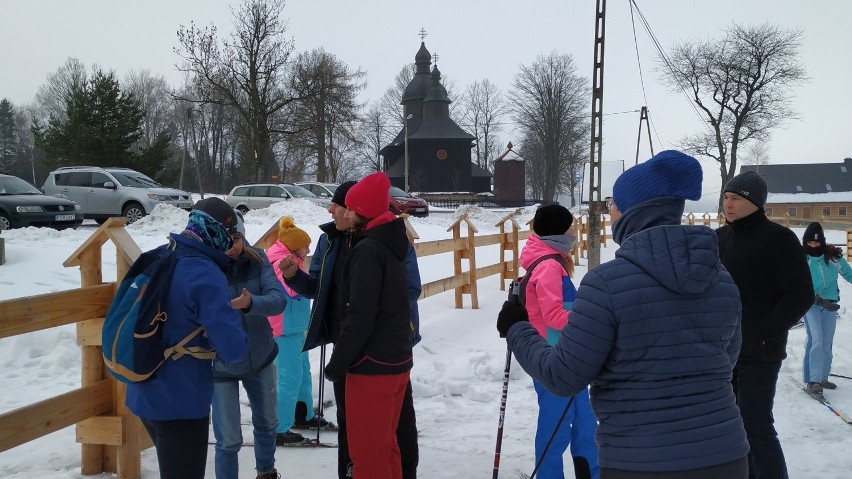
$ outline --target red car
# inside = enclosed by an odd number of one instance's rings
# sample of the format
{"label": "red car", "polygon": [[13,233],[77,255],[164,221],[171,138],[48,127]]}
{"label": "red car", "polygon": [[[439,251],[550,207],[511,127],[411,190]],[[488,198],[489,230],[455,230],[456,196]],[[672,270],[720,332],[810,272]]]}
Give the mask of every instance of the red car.
{"label": "red car", "polygon": [[421,217],[426,217],[429,213],[429,206],[427,202],[420,198],[410,195],[400,188],[391,186],[390,191],[390,211],[397,215],[404,213],[414,216]]}

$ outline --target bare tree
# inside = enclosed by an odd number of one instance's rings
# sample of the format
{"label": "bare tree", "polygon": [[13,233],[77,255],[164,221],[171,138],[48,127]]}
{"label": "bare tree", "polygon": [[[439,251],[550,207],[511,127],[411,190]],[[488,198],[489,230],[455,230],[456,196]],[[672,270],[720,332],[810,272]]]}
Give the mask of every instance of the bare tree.
{"label": "bare tree", "polygon": [[233,11],[235,31],[219,44],[215,25],[200,30],[194,24],[178,29],[179,47],[174,51],[185,60],[177,68],[198,78],[202,84],[199,97],[187,99],[194,102],[217,104],[232,107],[237,114],[241,125],[240,131],[245,135],[243,154],[249,169],[249,176],[253,181],[268,177],[270,169],[278,168],[272,156],[275,135],[290,132],[275,130],[272,125],[275,115],[297,99],[290,95],[286,85],[290,56],[294,49],[293,40],[284,37],[287,27],[286,21],[280,17],[285,2],[281,0],[245,0],[238,10]]}
{"label": "bare tree", "polygon": [[415,70],[415,63],[410,63],[402,66],[400,70],[395,77],[392,83],[385,92],[379,102],[380,113],[386,120],[388,127],[398,129],[402,128],[404,123],[404,116],[401,102],[406,88],[410,82],[414,78]]}
{"label": "bare tree", "polygon": [[461,100],[460,111],[463,115],[462,120],[465,125],[472,130],[477,139],[474,150],[477,165],[489,171],[493,171],[493,161],[500,153],[501,144],[497,135],[501,130],[500,125],[503,116],[509,112],[509,107],[505,100],[501,91],[489,80],[476,81],[467,88]]}
{"label": "bare tree", "polygon": [[[801,30],[785,30],[769,24],[757,26],[742,26],[734,24],[721,39],[675,45],[660,69],[663,80],[673,88],[686,92],[707,124],[707,130],[685,138],[681,146],[691,153],[710,157],[718,161],[722,185],[735,175],[738,161],[738,150],[749,143],[768,141],[772,130],[796,115],[790,107],[793,87],[807,80],[806,72],[799,57],[802,35]],[[720,209],[723,195],[720,191]]]}
{"label": "bare tree", "polygon": [[46,83],[40,86],[35,98],[35,102],[39,122],[46,123],[51,117],[61,121],[66,120],[66,105],[73,91],[77,91],[83,88],[87,80],[86,68],[78,58],[69,57],[62,66],[53,73],[48,75]]}
{"label": "bare tree", "polygon": [[339,167],[339,158],[336,154],[335,141],[351,142],[355,139],[355,122],[358,118],[358,108],[357,95],[365,86],[364,79],[365,73],[359,69],[354,71],[338,58],[320,48],[299,55],[295,62],[291,89],[303,99],[291,104],[291,118],[297,130],[303,132],[297,136],[304,148],[312,152],[316,162],[316,179],[321,182],[336,178]]}
{"label": "bare tree", "polygon": [[357,148],[358,154],[364,164],[368,165],[370,172],[383,171],[383,162],[379,151],[392,140],[394,132],[388,126],[383,123],[383,116],[380,102],[374,102],[367,109],[357,130],[357,135],[359,140]]}
{"label": "bare tree", "polygon": [[[539,55],[531,66],[522,65],[514,78],[511,99],[515,120],[519,124],[523,141],[520,151],[531,171],[541,171],[541,200],[554,201],[559,193],[568,192],[573,184],[575,173],[580,166],[589,132],[588,99],[590,92],[587,79],[579,76],[572,56],[551,51],[547,56]],[[529,165],[538,161],[541,165]]]}
{"label": "bare tree", "polygon": [[754,141],[756,142],[751,142],[746,145],[744,154],[740,158],[743,164],[750,165],[764,165],[769,163],[769,156],[768,152],[769,146],[767,142],[761,141]]}
{"label": "bare tree", "polygon": [[141,127],[142,135],[140,141],[142,148],[149,148],[161,134],[170,132],[170,123],[175,121],[174,103],[172,99],[172,93],[166,79],[161,75],[153,75],[149,70],[145,69],[140,71],[129,71],[124,80],[124,87],[138,99],[143,110],[144,115]]}

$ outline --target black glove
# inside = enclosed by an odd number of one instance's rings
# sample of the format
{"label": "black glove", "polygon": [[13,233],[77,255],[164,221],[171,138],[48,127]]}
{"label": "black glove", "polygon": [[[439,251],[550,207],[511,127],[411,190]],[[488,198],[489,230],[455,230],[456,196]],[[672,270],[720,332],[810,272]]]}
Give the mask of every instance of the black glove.
{"label": "black glove", "polygon": [[524,306],[510,301],[505,301],[499,314],[498,313],[497,328],[501,338],[506,338],[508,331],[513,324],[523,321],[529,321],[527,312]]}
{"label": "black glove", "polygon": [[837,312],[840,308],[839,303],[827,300],[817,295],[815,298],[815,305],[816,305],[822,308],[826,311],[831,312]]}
{"label": "black glove", "polygon": [[345,377],[345,373],[341,375],[338,375],[336,370],[332,366],[330,362],[324,369],[325,376],[330,382],[334,383],[343,380]]}

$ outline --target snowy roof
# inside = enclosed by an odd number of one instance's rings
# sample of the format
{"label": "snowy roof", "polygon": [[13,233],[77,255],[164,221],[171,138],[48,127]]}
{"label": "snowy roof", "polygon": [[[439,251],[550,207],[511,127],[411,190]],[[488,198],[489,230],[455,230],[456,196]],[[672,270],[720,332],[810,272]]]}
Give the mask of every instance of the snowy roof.
{"label": "snowy roof", "polygon": [[[740,167],[740,173],[747,171],[755,171],[765,178],[769,193],[786,193],[790,194],[807,193],[813,194],[839,192],[852,192],[852,158],[846,158],[842,162],[834,163],[784,164],[758,165],[748,165]],[[797,199],[793,202],[814,201]],[[847,199],[836,201],[849,201],[848,196]]]}

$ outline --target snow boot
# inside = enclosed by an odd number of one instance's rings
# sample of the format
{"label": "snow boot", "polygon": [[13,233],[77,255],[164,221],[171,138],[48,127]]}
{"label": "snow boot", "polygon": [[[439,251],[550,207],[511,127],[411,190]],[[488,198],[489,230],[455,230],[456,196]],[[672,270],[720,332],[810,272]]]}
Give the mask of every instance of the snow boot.
{"label": "snow boot", "polygon": [[276,445],[279,446],[290,447],[303,445],[307,440],[303,435],[288,430],[288,431],[284,433],[280,433],[276,434]]}
{"label": "snow boot", "polygon": [[820,383],[814,382],[809,382],[804,390],[816,398],[823,399],[823,389]]}
{"label": "snow boot", "polygon": [[270,471],[262,474],[258,474],[255,479],[280,479],[281,475],[278,473],[276,469],[274,469]]}
{"label": "snow boot", "polygon": [[832,390],[837,389],[837,384],[834,383],[826,379],[824,379],[819,383],[822,388],[824,389],[828,389]]}

